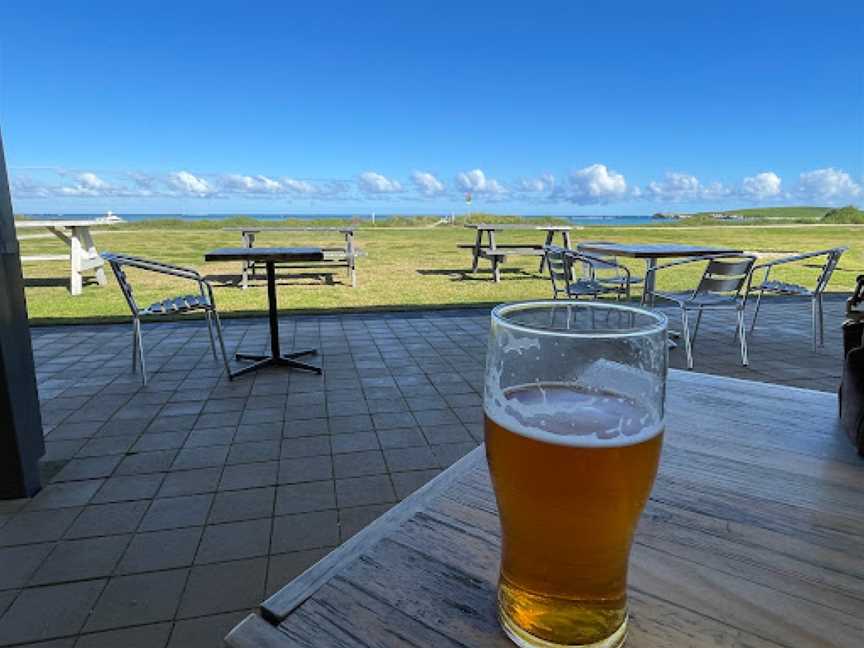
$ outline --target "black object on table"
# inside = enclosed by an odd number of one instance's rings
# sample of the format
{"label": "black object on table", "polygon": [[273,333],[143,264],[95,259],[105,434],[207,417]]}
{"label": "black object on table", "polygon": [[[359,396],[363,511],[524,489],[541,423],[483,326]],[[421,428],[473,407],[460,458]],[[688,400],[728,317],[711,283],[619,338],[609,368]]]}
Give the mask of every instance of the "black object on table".
{"label": "black object on table", "polygon": [[278,325],[278,313],[275,274],[275,264],[279,262],[300,261],[320,261],[324,258],[321,248],[297,248],[279,247],[257,248],[238,247],[215,249],[205,254],[205,261],[233,261],[240,260],[266,264],[270,338],[271,351],[269,355],[237,353],[235,357],[239,360],[252,360],[254,363],[228,375],[231,379],[266,366],[274,365],[322,373],[321,368],[294,359],[305,355],[316,354],[318,349],[297,350],[282,354],[280,347]]}

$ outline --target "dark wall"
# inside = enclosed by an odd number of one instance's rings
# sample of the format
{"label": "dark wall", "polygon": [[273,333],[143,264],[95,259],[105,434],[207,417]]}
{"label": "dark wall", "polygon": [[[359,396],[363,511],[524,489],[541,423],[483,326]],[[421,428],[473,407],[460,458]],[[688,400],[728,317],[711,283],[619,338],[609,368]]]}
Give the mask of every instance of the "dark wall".
{"label": "dark wall", "polygon": [[0,499],[33,496],[41,487],[37,460],[44,454],[43,432],[37,392],[34,365],[18,245],[14,227],[12,205],[2,140],[0,135]]}

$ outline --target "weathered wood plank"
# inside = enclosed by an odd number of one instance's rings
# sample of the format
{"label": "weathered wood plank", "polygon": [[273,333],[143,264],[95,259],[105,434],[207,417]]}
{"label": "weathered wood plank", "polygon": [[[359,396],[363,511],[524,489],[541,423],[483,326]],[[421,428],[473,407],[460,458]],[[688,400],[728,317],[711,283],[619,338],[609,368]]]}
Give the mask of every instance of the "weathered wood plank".
{"label": "weathered wood plank", "polygon": [[[631,632],[627,648],[709,647],[786,648],[851,648],[860,646],[864,630],[864,466],[837,431],[834,397],[830,394],[671,371],[666,435],[659,476],[635,539],[631,564]],[[398,514],[401,505],[358,535],[354,547],[314,567],[275,597],[284,606],[277,634],[259,645],[265,648],[293,646],[360,648],[375,646],[508,646],[495,618],[495,592],[500,548],[497,510],[481,446],[440,477],[439,482]]]}

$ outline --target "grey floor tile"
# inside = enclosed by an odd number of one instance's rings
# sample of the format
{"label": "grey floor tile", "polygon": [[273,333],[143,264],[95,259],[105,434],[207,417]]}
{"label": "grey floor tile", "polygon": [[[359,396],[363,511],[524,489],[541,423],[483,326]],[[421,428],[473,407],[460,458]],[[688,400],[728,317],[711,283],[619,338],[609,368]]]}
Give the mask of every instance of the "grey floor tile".
{"label": "grey floor tile", "polygon": [[372,417],[376,430],[381,430],[401,428],[412,427],[416,426],[417,422],[412,414],[408,412],[398,412],[394,413],[386,413],[374,414]]}
{"label": "grey floor tile", "polygon": [[339,542],[339,530],[338,519],[336,510],[323,511],[283,516],[274,519],[271,553],[280,553],[311,549],[335,547]]}
{"label": "grey floor tile", "polygon": [[25,545],[0,549],[0,564],[2,568],[0,572],[0,590],[18,589],[24,587],[32,575],[39,567],[54,547],[52,543]]}
{"label": "grey floor tile", "polygon": [[236,464],[253,463],[268,461],[274,461],[279,459],[281,442],[280,440],[267,440],[265,441],[242,443],[237,443],[231,446],[226,463],[230,465]]}
{"label": "grey floor tile", "polygon": [[281,515],[335,508],[336,504],[333,481],[327,480],[284,485],[277,487],[276,515]]}
{"label": "grey floor tile", "polygon": [[445,444],[433,446],[432,450],[438,460],[440,466],[443,468],[447,467],[475,448],[477,444],[475,443],[465,443]]}
{"label": "grey floor tile", "polygon": [[370,431],[374,429],[371,416],[363,415],[358,416],[336,417],[332,417],[328,419],[328,426],[332,434],[342,434],[355,432]]}
{"label": "grey floor tile", "polygon": [[105,584],[105,580],[95,580],[29,589],[23,591],[0,620],[0,644],[4,645],[45,640],[77,633],[83,624]]}
{"label": "grey floor tile", "polygon": [[52,483],[103,478],[110,476],[122,459],[122,455],[107,456],[87,458],[78,458],[70,460],[52,479]]}
{"label": "grey floor tile", "polygon": [[336,478],[340,478],[355,477],[367,475],[382,474],[387,472],[387,466],[385,465],[384,458],[380,450],[363,451],[344,454],[333,455],[333,459],[334,471]]}
{"label": "grey floor tile", "polygon": [[437,459],[429,448],[425,446],[416,446],[416,447],[388,449],[384,451],[384,456],[388,467],[390,471],[394,472],[437,468],[439,464]]}
{"label": "grey floor tile", "polygon": [[355,452],[367,450],[377,450],[379,447],[378,438],[374,432],[357,432],[353,433],[334,435],[332,438],[332,449],[334,454],[340,453]]}
{"label": "grey floor tile", "polygon": [[95,457],[107,455],[120,455],[124,454],[131,448],[138,435],[131,436],[127,434],[123,436],[108,436],[104,437],[100,436],[88,441],[79,451],[76,456],[77,458],[91,457]]}
{"label": "grey floor tile", "polygon": [[333,479],[332,459],[329,455],[318,456],[294,459],[284,459],[279,462],[278,479],[278,484],[286,484],[313,481],[319,481]]}
{"label": "grey floor tile", "polygon": [[229,446],[217,446],[186,448],[180,450],[172,466],[172,470],[188,470],[200,468],[220,466],[224,464],[227,458]]}
{"label": "grey floor tile", "polygon": [[169,569],[190,566],[193,562],[203,530],[202,526],[135,534],[116,570],[116,574],[127,574]]}
{"label": "grey floor tile", "polygon": [[185,441],[184,448],[190,448],[211,446],[230,445],[236,433],[236,427],[212,427],[203,429],[196,429],[191,432]]}
{"label": "grey floor tile", "polygon": [[81,511],[81,507],[74,507],[54,510],[18,513],[0,529],[0,546],[4,546],[52,541],[60,539]]}
{"label": "grey floor tile", "polygon": [[400,428],[378,431],[377,434],[381,447],[385,449],[421,446],[426,445],[426,441],[419,428]]}
{"label": "grey floor tile", "polygon": [[94,504],[128,501],[152,498],[158,490],[163,480],[164,474],[156,474],[125,476],[115,476],[107,479],[91,501]]}
{"label": "grey floor tile", "polygon": [[165,432],[163,433],[145,434],[140,437],[133,446],[132,450],[136,452],[143,452],[161,450],[179,449],[184,444],[189,432]]}
{"label": "grey floor tile", "polygon": [[229,561],[266,555],[269,551],[271,526],[272,520],[268,518],[255,520],[212,525],[206,528],[195,559],[195,564],[202,564]]}
{"label": "grey floor tile", "polygon": [[212,524],[272,517],[274,508],[275,487],[256,488],[216,493],[207,523]]}
{"label": "grey floor tile", "polygon": [[142,517],[150,504],[148,500],[141,500],[134,502],[122,502],[115,504],[103,504],[86,506],[66,533],[65,537],[70,539],[124,533],[131,533],[137,529]]}
{"label": "grey floor tile", "polygon": [[236,490],[276,485],[279,464],[276,460],[267,462],[232,465],[225,466],[219,486],[220,491]]}
{"label": "grey floor tile", "polygon": [[268,565],[266,596],[270,596],[286,585],[313,564],[328,554],[331,549],[327,547],[290,552],[271,556]]}
{"label": "grey floor tile", "polygon": [[123,457],[115,472],[116,475],[125,475],[148,474],[167,471],[170,467],[177,453],[177,450],[158,450],[160,451],[145,452],[130,454]]}
{"label": "grey floor tile", "polygon": [[279,440],[282,436],[283,425],[281,421],[271,422],[264,422],[252,424],[241,424],[238,429],[235,435],[234,442],[239,443],[253,442],[269,440]]}
{"label": "grey floor tile", "polygon": [[84,635],[78,638],[75,648],[165,648],[172,628],[171,623],[165,622]]}
{"label": "grey floor tile", "polygon": [[337,500],[340,507],[346,507],[393,502],[396,498],[389,476],[385,475],[370,476],[336,480],[336,486]]}
{"label": "grey floor tile", "polygon": [[403,499],[442,472],[438,469],[431,469],[429,470],[419,470],[407,472],[392,472],[391,477],[397,496],[401,499]]}
{"label": "grey floor tile", "polygon": [[322,418],[309,417],[301,420],[294,420],[290,418],[284,422],[282,436],[286,438],[295,438],[302,437],[326,435],[330,434],[328,419]]}
{"label": "grey floor tile", "polygon": [[168,648],[211,648],[221,645],[224,638],[233,628],[244,619],[248,612],[244,610],[239,612],[233,612],[178,621],[174,627]]}
{"label": "grey floor tile", "polygon": [[344,542],[382,515],[391,508],[392,504],[375,504],[371,505],[343,508],[339,510],[340,540]]}
{"label": "grey floor tile", "polygon": [[172,472],[167,474],[158,493],[157,498],[213,492],[217,490],[222,471],[221,467]]}
{"label": "grey floor tile", "polygon": [[42,585],[109,576],[128,545],[131,535],[115,535],[112,536],[61,541],[50,555],[31,578],[30,585]]}
{"label": "grey floor tile", "polygon": [[281,459],[288,459],[321,455],[327,455],[331,454],[330,436],[325,436],[315,436],[296,438],[287,438],[283,440],[281,447]]}
{"label": "grey floor tile", "polygon": [[460,423],[452,424],[428,426],[423,425],[422,430],[430,445],[437,445],[447,443],[453,443],[472,442],[473,440],[464,425]]}
{"label": "grey floor tile", "polygon": [[140,625],[171,620],[176,612],[187,578],[187,570],[168,571],[113,577],[106,586],[84,628],[84,632],[93,632],[135,625]]}
{"label": "grey floor tile", "polygon": [[66,483],[50,484],[42,489],[24,508],[28,511],[46,510],[81,506],[90,502],[94,495],[100,488],[105,480],[99,479],[80,481]]}
{"label": "grey floor tile", "polygon": [[139,531],[151,531],[190,526],[202,526],[206,522],[213,498],[213,494],[197,494],[167,498],[160,498],[153,500],[140,526]]}
{"label": "grey floor tile", "polygon": [[179,619],[223,612],[252,609],[260,603],[264,594],[267,564],[267,558],[262,557],[210,565],[194,566],[178,614]]}

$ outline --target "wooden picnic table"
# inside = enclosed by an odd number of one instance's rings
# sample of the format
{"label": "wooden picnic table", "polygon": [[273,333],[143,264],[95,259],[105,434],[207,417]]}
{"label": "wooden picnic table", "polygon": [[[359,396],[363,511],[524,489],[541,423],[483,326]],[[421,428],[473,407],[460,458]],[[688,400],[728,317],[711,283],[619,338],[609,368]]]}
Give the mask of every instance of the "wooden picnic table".
{"label": "wooden picnic table", "polygon": [[[472,253],[472,273],[477,273],[480,258],[488,259],[492,265],[493,279],[496,283],[500,281],[500,265],[505,261],[507,256],[518,255],[540,256],[539,272],[543,271],[545,264],[544,246],[552,244],[556,234],[560,234],[564,247],[571,248],[570,232],[573,226],[561,225],[493,224],[466,224],[465,227],[476,230],[474,243],[457,245],[462,249],[470,249]],[[496,240],[496,232],[516,230],[545,232],[545,240],[543,244],[498,244]],[[485,233],[487,241],[484,245],[483,238]]]}
{"label": "wooden picnic table", "polygon": [[70,291],[73,296],[82,293],[83,280],[82,273],[89,270],[95,270],[95,278],[100,286],[107,285],[102,259],[97,250],[90,229],[95,226],[110,226],[124,221],[118,219],[48,219],[44,220],[15,220],[15,226],[18,230],[38,228],[45,228],[66,244],[70,250],[68,254],[22,255],[21,262],[69,260],[70,264]]}
{"label": "wooden picnic table", "polygon": [[657,266],[657,260],[661,258],[675,258],[694,257],[718,254],[741,254],[743,250],[709,245],[660,244],[635,243],[629,244],[606,242],[594,242],[587,241],[578,243],[577,250],[585,253],[611,257],[622,257],[640,259],[644,259],[646,263],[646,271],[643,295],[653,295],[655,288],[655,274],[652,270]]}
{"label": "wooden picnic table", "polygon": [[317,349],[296,350],[283,354],[280,347],[278,324],[278,309],[275,276],[275,264],[287,262],[309,262],[320,261],[323,257],[321,249],[308,247],[302,248],[277,247],[273,248],[255,248],[240,247],[236,248],[219,248],[206,253],[204,259],[209,262],[232,261],[254,261],[265,264],[267,277],[268,311],[270,338],[270,354],[236,353],[236,359],[254,361],[251,365],[229,374],[229,380],[263,367],[272,365],[305,370],[321,374],[322,370],[318,367],[296,360],[299,357],[317,353]]}
{"label": "wooden picnic table", "polygon": [[[860,648],[864,630],[864,466],[838,425],[835,394],[671,370],[666,407],[667,425],[658,478],[634,540],[629,578],[630,634],[626,648],[669,648],[675,646],[777,648]],[[258,614],[247,617],[225,639],[231,648],[351,648],[412,645],[416,648],[511,647],[495,617],[495,590],[500,554],[497,511],[481,446],[306,571],[262,604]]]}
{"label": "wooden picnic table", "polygon": [[[241,232],[244,247],[250,248],[254,246],[257,234],[264,232],[335,232],[343,235],[345,241],[343,246],[337,247],[322,247],[323,259],[310,265],[306,264],[291,263],[289,267],[317,267],[326,266],[345,267],[352,287],[356,287],[357,282],[356,273],[356,258],[363,252],[354,246],[355,227],[312,227],[298,226],[294,227],[264,226],[262,227],[231,227],[223,228],[224,231]],[[241,286],[245,290],[248,286],[248,279],[250,275],[254,278],[255,274],[255,260],[245,260],[242,267]]]}

